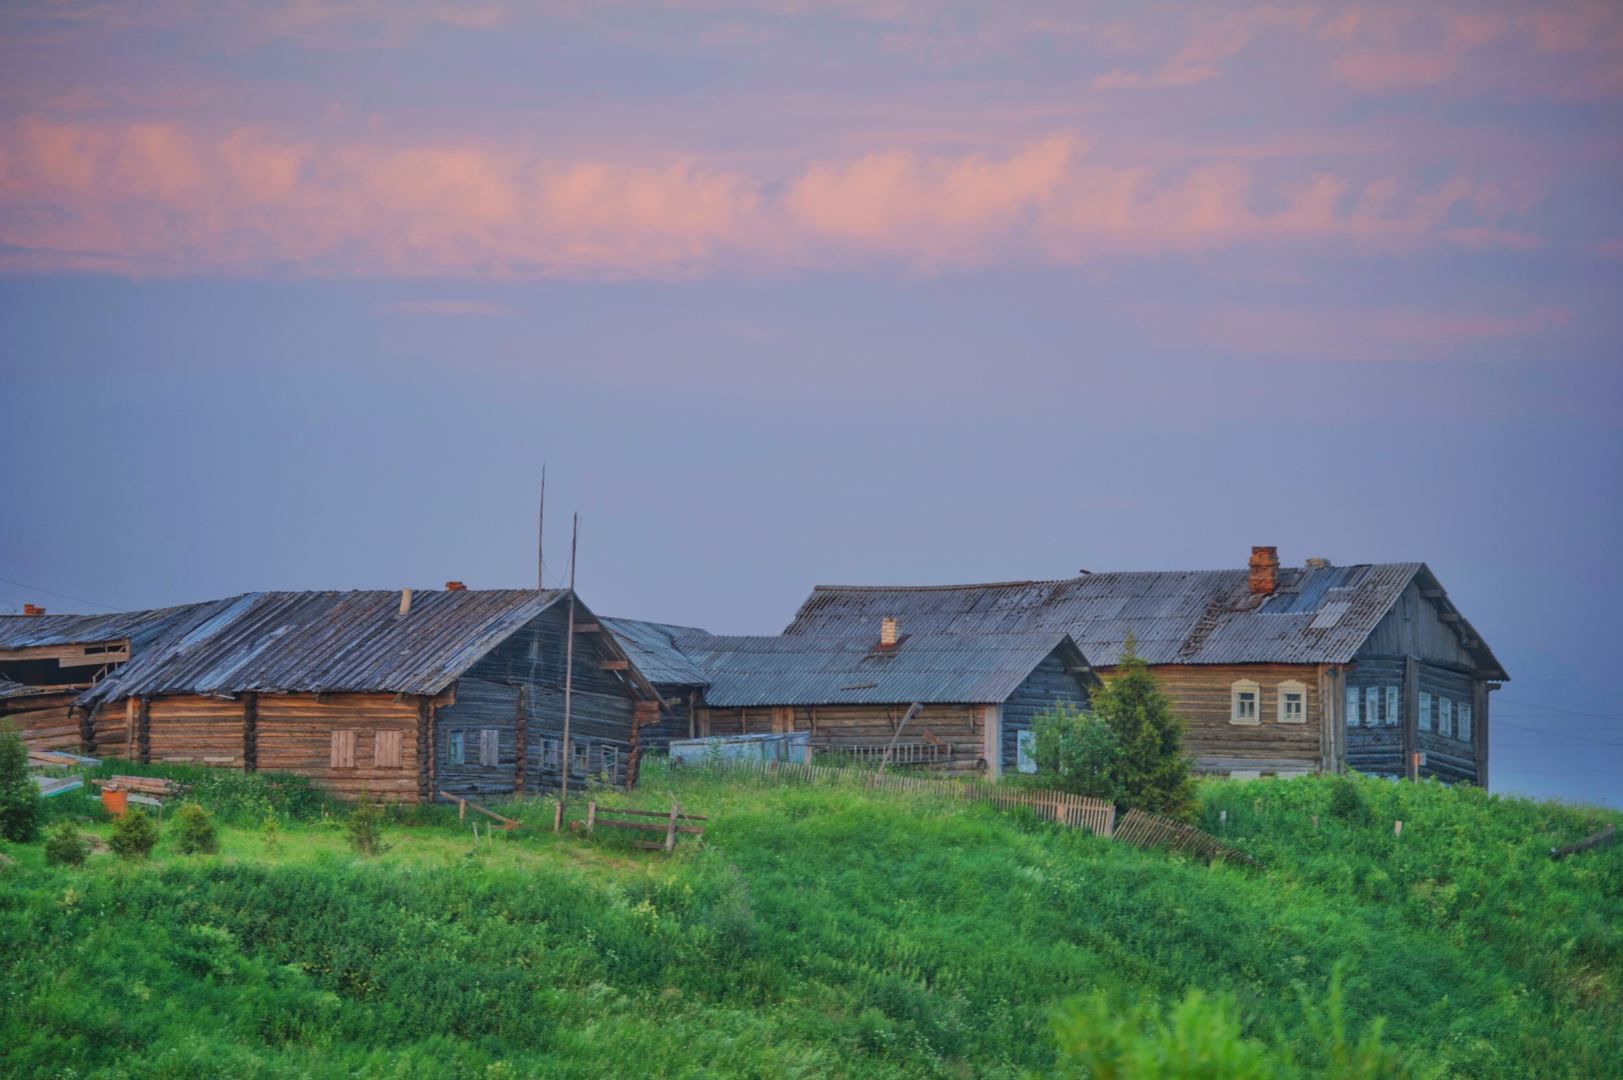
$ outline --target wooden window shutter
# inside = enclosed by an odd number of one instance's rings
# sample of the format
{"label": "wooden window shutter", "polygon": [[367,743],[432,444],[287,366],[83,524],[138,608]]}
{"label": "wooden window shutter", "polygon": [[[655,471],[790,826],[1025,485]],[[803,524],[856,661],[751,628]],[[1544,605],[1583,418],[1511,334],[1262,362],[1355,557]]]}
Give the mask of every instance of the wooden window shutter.
{"label": "wooden window shutter", "polygon": [[378,768],[399,768],[402,763],[402,732],[398,729],[375,731],[374,742],[374,766]]}
{"label": "wooden window shutter", "polygon": [[499,764],[499,729],[482,729],[480,733],[479,752],[479,765],[484,766],[495,766]]}
{"label": "wooden window shutter", "polygon": [[334,730],[331,735],[331,756],[330,767],[335,768],[355,768],[355,752],[356,732],[352,730]]}

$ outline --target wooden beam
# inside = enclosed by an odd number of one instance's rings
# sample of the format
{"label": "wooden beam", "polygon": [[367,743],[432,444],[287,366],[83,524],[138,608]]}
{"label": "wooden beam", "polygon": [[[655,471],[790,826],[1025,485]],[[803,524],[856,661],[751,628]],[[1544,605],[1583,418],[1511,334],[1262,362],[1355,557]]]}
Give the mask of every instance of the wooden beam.
{"label": "wooden beam", "polygon": [[624,671],[629,669],[630,665],[628,660],[609,659],[598,662],[599,669],[606,671]]}
{"label": "wooden beam", "polygon": [[1456,623],[1460,621],[1460,615],[1456,612],[1440,612],[1438,615],[1439,620],[1445,623]]}
{"label": "wooden beam", "polygon": [[1418,781],[1418,767],[1415,756],[1418,751],[1419,719],[1419,691],[1418,660],[1414,655],[1405,657],[1403,681],[1403,707],[1402,744],[1404,776],[1411,781]]}
{"label": "wooden beam", "polygon": [[50,660],[57,659],[63,667],[88,666],[106,662],[121,662],[129,659],[129,643],[122,640],[115,642],[24,647],[12,649],[0,649],[0,661]]}

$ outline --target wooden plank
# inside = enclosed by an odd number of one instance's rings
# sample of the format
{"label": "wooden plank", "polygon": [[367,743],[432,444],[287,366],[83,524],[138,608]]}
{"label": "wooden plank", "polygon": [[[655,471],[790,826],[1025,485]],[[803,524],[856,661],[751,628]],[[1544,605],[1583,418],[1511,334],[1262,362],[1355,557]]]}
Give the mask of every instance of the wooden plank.
{"label": "wooden plank", "polygon": [[598,666],[599,670],[608,671],[624,671],[629,669],[630,665],[628,660],[614,659],[600,660]]}

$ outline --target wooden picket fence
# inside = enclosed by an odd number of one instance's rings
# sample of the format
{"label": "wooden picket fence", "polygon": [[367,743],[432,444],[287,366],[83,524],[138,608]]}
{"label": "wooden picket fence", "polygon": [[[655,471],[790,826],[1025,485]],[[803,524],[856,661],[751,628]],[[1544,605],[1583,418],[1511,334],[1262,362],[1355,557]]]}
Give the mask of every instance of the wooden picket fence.
{"label": "wooden picket fence", "polygon": [[1213,861],[1227,861],[1254,868],[1261,866],[1252,857],[1223,844],[1208,834],[1192,827],[1154,814],[1134,809],[1128,811],[1116,828],[1114,839],[1144,849],[1170,849]]}
{"label": "wooden picket fence", "polygon": [[984,801],[1001,808],[1026,807],[1040,818],[1071,828],[1079,828],[1107,838],[1112,836],[1115,824],[1115,808],[1110,802],[1058,791],[1002,787],[978,781],[903,775],[892,772],[788,762],[721,762],[717,767],[735,772],[745,772],[772,779],[795,780],[811,783],[849,784],[872,790],[927,792],[972,801]]}

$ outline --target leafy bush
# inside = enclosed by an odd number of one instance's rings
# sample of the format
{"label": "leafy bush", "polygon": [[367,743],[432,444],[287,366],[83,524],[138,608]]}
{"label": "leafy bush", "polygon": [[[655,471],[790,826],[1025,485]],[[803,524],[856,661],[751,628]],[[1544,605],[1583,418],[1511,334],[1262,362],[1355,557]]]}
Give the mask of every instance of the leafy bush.
{"label": "leafy bush", "polygon": [[218,850],[218,838],[214,823],[206,811],[195,803],[186,803],[176,814],[173,826],[177,848],[182,854],[213,853]]}
{"label": "leafy bush", "polygon": [[1122,758],[1122,743],[1111,726],[1089,713],[1064,704],[1038,715],[1033,722],[1034,754],[1040,772],[1032,780],[1040,786],[1116,802],[1122,794],[1117,778]]}
{"label": "leafy bush", "polygon": [[1143,659],[1136,655],[1134,639],[1129,635],[1116,674],[1091,695],[1092,712],[1113,730],[1122,747],[1115,770],[1120,804],[1178,818],[1187,818],[1194,809],[1193,786],[1187,761],[1182,750],[1183,725]]}
{"label": "leafy bush", "polygon": [[51,825],[47,830],[44,852],[47,863],[54,865],[80,866],[85,862],[89,852],[89,846],[73,822],[64,820]]}
{"label": "leafy bush", "polygon": [[274,813],[267,813],[261,823],[261,838],[267,850],[273,853],[279,851],[281,839],[281,829],[279,820]]}
{"label": "leafy bush", "polygon": [[1328,811],[1331,816],[1351,824],[1368,824],[1371,816],[1369,808],[1364,799],[1357,781],[1347,776],[1337,775],[1331,783],[1331,791]]}
{"label": "leafy bush", "polygon": [[383,809],[379,804],[363,796],[352,808],[345,822],[345,830],[351,849],[364,856],[373,856],[386,851],[388,846],[382,840]]}
{"label": "leafy bush", "polygon": [[114,852],[124,859],[147,858],[155,846],[158,838],[158,829],[150,816],[132,807],[115,821],[109,843]]}
{"label": "leafy bush", "polygon": [[37,832],[41,808],[39,792],[27,770],[27,749],[21,737],[9,724],[0,728],[0,837],[19,843],[26,843],[33,840]]}

